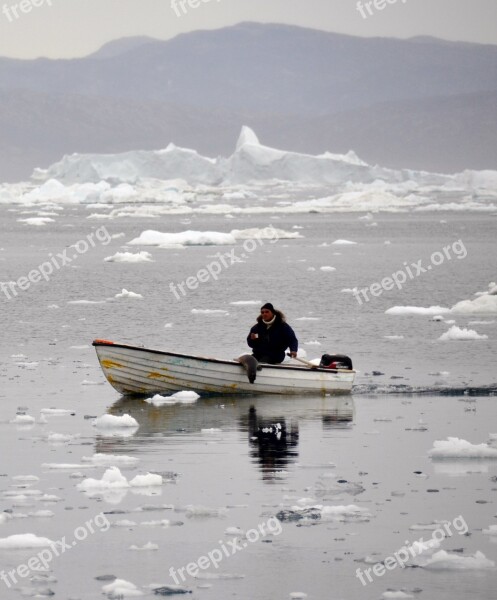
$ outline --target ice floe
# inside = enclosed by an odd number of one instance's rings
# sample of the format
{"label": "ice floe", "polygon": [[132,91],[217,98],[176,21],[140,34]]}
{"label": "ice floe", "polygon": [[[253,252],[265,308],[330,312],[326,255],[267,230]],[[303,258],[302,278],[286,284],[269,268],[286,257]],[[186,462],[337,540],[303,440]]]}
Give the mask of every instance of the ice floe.
{"label": "ice floe", "polygon": [[111,256],[105,257],[104,260],[106,262],[110,262],[127,263],[136,264],[149,262],[153,262],[152,255],[148,252],[142,251],[137,253],[125,252],[118,252]]}
{"label": "ice floe", "polygon": [[420,315],[433,316],[441,314],[450,312],[449,308],[445,308],[440,306],[432,306],[427,308],[423,307],[409,306],[395,306],[391,308],[386,310],[384,314],[391,315]]}
{"label": "ice floe", "polygon": [[477,444],[472,444],[466,440],[449,436],[447,440],[438,440],[434,442],[433,447],[428,453],[429,457],[437,459],[468,459],[497,458],[497,448],[494,448],[485,443]]}
{"label": "ice floe", "polygon": [[132,583],[122,579],[116,579],[111,583],[103,586],[102,591],[108,598],[110,600],[120,600],[127,598],[143,596],[144,594],[137,586]]}
{"label": "ice floe", "polygon": [[121,292],[115,295],[115,298],[123,298],[138,299],[142,299],[143,297],[141,294],[130,291],[127,290],[123,288]]}
{"label": "ice floe", "polygon": [[474,555],[465,556],[458,553],[451,553],[444,550],[439,550],[430,557],[425,559],[421,558],[416,561],[418,566],[431,570],[486,570],[495,568],[495,562],[486,558],[486,557],[481,551],[477,551]]}
{"label": "ice floe", "polygon": [[127,414],[119,416],[106,414],[102,416],[97,418],[93,422],[93,426],[99,429],[110,429],[112,430],[118,428],[139,428],[139,423],[131,416]]}
{"label": "ice floe", "polygon": [[488,336],[484,334],[480,335],[474,330],[469,329],[465,328],[460,328],[455,325],[453,325],[450,329],[439,337],[439,341],[453,341],[484,340],[488,339]]}
{"label": "ice floe", "polygon": [[0,549],[25,549],[49,547],[53,545],[53,541],[45,537],[39,537],[32,533],[27,533],[25,534],[17,534],[9,536],[5,538],[0,538]]}
{"label": "ice floe", "polygon": [[193,391],[184,390],[175,393],[169,396],[164,396],[157,394],[150,398],[145,398],[145,401],[156,406],[168,405],[177,404],[191,404],[196,402],[200,395]]}
{"label": "ice floe", "polygon": [[158,545],[151,542],[147,542],[142,546],[133,545],[129,547],[129,550],[138,551],[155,551],[159,550],[159,546]]}
{"label": "ice floe", "polygon": [[140,459],[139,458],[125,455],[118,455],[110,454],[96,453],[90,457],[82,457],[81,460],[84,463],[90,463],[96,466],[113,466],[117,465],[124,466],[136,466]]}

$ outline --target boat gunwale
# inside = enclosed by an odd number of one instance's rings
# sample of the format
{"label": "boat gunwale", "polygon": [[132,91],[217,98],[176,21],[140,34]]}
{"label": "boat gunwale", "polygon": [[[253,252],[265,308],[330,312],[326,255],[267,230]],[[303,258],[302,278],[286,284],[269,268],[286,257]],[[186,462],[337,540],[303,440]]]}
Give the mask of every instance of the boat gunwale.
{"label": "boat gunwale", "polygon": [[[112,342],[104,340],[94,340],[92,344],[95,348],[102,347],[111,347],[122,348],[141,351],[166,356],[170,356],[189,359],[194,359],[219,364],[240,365],[239,361],[233,360],[219,359],[215,358],[184,354],[160,350],[146,348],[144,347]],[[357,372],[353,369],[336,369],[322,368],[316,365],[315,369],[308,367],[278,364],[261,363],[264,369],[273,368],[278,370],[305,371],[311,371],[323,373],[346,374],[354,374]]]}

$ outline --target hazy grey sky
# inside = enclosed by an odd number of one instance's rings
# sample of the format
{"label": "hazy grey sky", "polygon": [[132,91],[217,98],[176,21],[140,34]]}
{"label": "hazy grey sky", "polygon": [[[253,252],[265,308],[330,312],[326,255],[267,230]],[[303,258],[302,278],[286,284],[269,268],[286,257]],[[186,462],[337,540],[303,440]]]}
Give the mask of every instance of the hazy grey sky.
{"label": "hazy grey sky", "polygon": [[[410,37],[417,35],[429,35],[447,39],[497,44],[497,0],[364,0],[362,12],[357,9],[358,0],[176,0],[177,10],[172,7],[173,0],[0,0],[0,55],[20,58],[81,56],[91,53],[108,41],[128,36],[143,35],[166,39],[183,32],[204,28],[218,28],[242,21],[279,22],[362,36]],[[181,1],[185,7],[185,12],[180,9]]]}

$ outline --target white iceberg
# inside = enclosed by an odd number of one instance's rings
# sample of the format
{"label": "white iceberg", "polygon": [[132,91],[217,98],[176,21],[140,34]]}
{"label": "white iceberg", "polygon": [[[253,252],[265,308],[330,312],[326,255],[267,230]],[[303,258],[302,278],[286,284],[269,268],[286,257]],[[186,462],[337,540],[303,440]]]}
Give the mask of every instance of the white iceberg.
{"label": "white iceberg", "polygon": [[497,458],[497,449],[492,447],[487,444],[483,443],[475,445],[466,440],[449,436],[447,440],[438,440],[434,442],[433,447],[428,453],[429,458],[442,459],[476,459]]}
{"label": "white iceberg", "polygon": [[460,328],[455,325],[453,325],[450,329],[439,337],[439,341],[452,341],[457,340],[461,341],[476,340],[483,340],[488,339],[488,336],[484,334],[482,336],[473,330],[465,328]]}
{"label": "white iceberg", "polygon": [[149,262],[153,262],[151,253],[143,251],[136,253],[124,252],[118,252],[111,256],[105,257],[104,260],[106,262],[110,262],[127,263],[136,264]]}

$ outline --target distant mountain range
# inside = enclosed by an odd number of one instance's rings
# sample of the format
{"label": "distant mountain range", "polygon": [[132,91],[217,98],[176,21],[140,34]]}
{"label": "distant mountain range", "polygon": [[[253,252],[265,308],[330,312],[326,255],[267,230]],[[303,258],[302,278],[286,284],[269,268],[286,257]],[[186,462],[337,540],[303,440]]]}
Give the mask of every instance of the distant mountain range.
{"label": "distant mountain range", "polygon": [[266,145],[304,152],[346,152],[352,148],[365,161],[395,168],[410,168],[449,172],[471,169],[497,168],[497,46],[447,42],[430,38],[396,39],[354,37],[282,25],[245,23],[229,28],[184,34],[165,42],[144,37],[114,41],[87,58],[69,60],[29,60],[0,59],[0,180],[27,179],[35,166],[45,167],[69,152],[115,152],[166,147],[169,142],[194,148],[206,155],[230,154],[241,125],[252,126]]}

